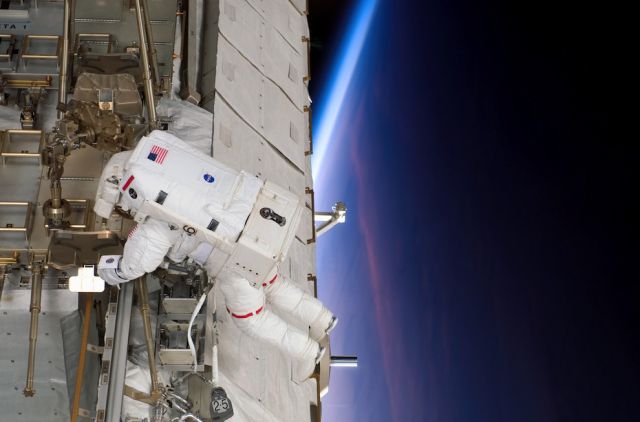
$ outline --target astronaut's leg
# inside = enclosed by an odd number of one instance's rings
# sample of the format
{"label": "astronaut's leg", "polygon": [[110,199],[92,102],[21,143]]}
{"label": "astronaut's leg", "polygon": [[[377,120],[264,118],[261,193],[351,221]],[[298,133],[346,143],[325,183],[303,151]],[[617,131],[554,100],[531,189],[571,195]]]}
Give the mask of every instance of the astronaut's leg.
{"label": "astronaut's leg", "polygon": [[310,338],[308,334],[288,324],[277,315],[265,307],[265,298],[262,290],[253,288],[247,280],[236,275],[225,272],[220,274],[218,278],[222,292],[225,296],[228,311],[237,327],[246,334],[254,338],[261,340],[277,347],[293,357],[305,360],[314,360],[318,357],[320,350],[318,343]]}
{"label": "astronaut's leg", "polygon": [[335,327],[337,320],[331,312],[317,299],[300,289],[289,279],[281,275],[277,275],[269,281],[263,284],[264,289],[267,299],[277,310],[288,313],[299,319],[311,328],[310,333],[312,338],[319,340],[329,331]]}

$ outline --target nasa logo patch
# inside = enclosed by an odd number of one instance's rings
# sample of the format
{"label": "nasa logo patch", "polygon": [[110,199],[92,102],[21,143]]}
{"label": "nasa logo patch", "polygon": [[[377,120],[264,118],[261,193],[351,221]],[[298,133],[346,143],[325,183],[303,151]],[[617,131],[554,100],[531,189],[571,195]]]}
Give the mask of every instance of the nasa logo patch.
{"label": "nasa logo patch", "polygon": [[205,173],[203,176],[204,181],[208,183],[213,183],[215,180],[214,176],[208,173]]}

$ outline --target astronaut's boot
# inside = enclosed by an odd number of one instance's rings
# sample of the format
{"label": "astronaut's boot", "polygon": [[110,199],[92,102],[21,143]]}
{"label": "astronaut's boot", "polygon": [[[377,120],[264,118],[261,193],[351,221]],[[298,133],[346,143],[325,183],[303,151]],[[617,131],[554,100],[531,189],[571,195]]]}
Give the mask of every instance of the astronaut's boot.
{"label": "astronaut's boot", "polygon": [[331,332],[336,326],[339,321],[337,317],[330,312],[325,308],[326,312],[324,312],[311,324],[309,333],[310,337],[317,341],[321,340]]}
{"label": "astronaut's boot", "polygon": [[315,359],[300,359],[294,360],[292,367],[293,374],[292,375],[292,379],[297,383],[303,383],[312,376],[315,370],[317,364],[319,364],[327,350],[325,346],[320,346],[316,355]]}

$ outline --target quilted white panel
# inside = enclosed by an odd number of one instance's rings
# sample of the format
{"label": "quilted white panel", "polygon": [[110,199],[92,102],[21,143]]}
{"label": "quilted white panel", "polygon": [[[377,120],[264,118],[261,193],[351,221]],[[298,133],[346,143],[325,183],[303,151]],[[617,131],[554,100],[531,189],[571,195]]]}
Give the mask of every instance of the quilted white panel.
{"label": "quilted white panel", "polygon": [[302,171],[305,167],[305,154],[306,144],[304,137],[306,113],[300,110],[292,103],[281,89],[262,74],[223,37],[220,37],[218,43],[218,57],[216,71],[216,91],[244,121],[260,134],[273,146]]}
{"label": "quilted white panel", "polygon": [[221,4],[221,11],[219,23],[220,32],[231,44],[263,74],[281,88],[300,111],[306,104],[307,91],[302,78],[307,75],[306,58],[306,45],[303,55],[291,46],[275,28],[272,23],[267,20],[245,1],[235,0],[224,0]]}

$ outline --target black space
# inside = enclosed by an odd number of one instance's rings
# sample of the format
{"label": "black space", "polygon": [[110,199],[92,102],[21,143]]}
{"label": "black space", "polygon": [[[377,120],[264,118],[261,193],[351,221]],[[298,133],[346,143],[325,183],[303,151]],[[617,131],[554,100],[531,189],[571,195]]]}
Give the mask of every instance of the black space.
{"label": "black space", "polygon": [[[371,120],[371,132],[394,139],[370,138],[362,159],[387,165],[408,180],[418,180],[410,206],[429,210],[428,227],[414,227],[411,235],[419,239],[425,259],[437,262],[428,277],[448,284],[449,324],[453,345],[450,379],[441,379],[439,419],[444,421],[537,420],[578,421],[640,421],[640,270],[637,196],[640,152],[637,111],[638,74],[633,63],[638,50],[637,23],[629,22],[633,14],[613,4],[566,3],[382,1],[377,14],[384,29],[369,38],[378,52],[370,67],[384,72],[370,88],[379,97],[393,101]],[[341,2],[311,1],[310,30],[318,45],[333,42],[336,31],[343,31],[344,7]],[[315,49],[312,57],[315,75],[326,70],[328,51]],[[407,309],[417,309],[422,298],[413,290],[406,294]],[[380,197],[392,195],[396,186],[380,184]],[[491,314],[474,320],[474,312]]]}
{"label": "black space", "polygon": [[311,43],[311,80],[309,86],[312,98],[316,98],[319,90],[325,83],[338,50],[348,23],[348,19],[354,5],[355,0],[309,0],[309,10],[308,21],[310,29]]}

